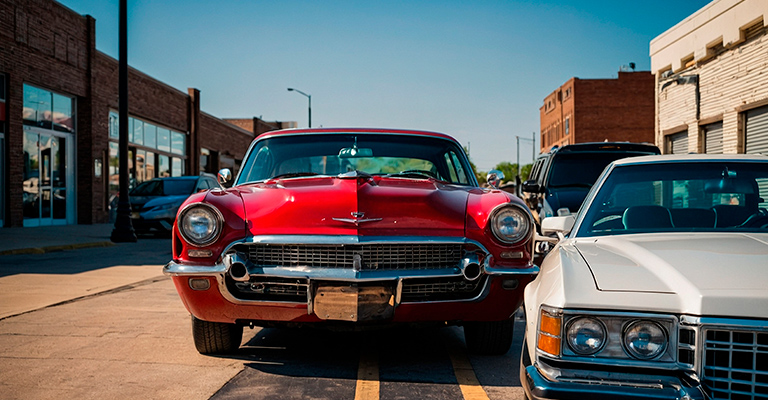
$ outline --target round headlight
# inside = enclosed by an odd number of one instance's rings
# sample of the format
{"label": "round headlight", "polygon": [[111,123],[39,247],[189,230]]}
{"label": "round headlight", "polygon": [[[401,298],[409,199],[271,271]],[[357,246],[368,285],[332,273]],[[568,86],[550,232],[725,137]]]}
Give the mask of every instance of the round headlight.
{"label": "round headlight", "polygon": [[568,324],[568,328],[566,334],[566,339],[569,346],[576,354],[583,355],[591,355],[597,353],[604,347],[607,337],[607,333],[603,324],[595,318],[582,317],[574,319]]}
{"label": "round headlight", "polygon": [[632,322],[624,332],[623,342],[626,350],[631,356],[639,359],[646,360],[654,359],[660,355],[665,351],[668,342],[665,330],[656,322],[644,320]]}
{"label": "round headlight", "polygon": [[531,220],[527,212],[516,206],[507,205],[500,207],[493,211],[490,220],[491,229],[495,237],[502,242],[506,244],[515,244],[527,238],[531,232]]}
{"label": "round headlight", "polygon": [[197,246],[205,246],[210,244],[217,240],[221,232],[223,224],[223,218],[218,210],[213,206],[203,203],[197,203],[186,208],[179,214],[179,221],[178,225],[181,236],[188,242]]}

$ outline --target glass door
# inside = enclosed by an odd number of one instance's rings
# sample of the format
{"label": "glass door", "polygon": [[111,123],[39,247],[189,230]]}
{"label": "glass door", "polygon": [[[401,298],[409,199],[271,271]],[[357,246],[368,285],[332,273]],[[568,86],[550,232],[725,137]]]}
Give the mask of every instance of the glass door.
{"label": "glass door", "polygon": [[74,222],[74,203],[71,199],[74,191],[73,186],[66,183],[73,182],[72,154],[72,150],[68,148],[69,135],[60,135],[50,132],[27,129],[24,134],[24,161],[23,204],[24,226],[39,226],[62,225]]}

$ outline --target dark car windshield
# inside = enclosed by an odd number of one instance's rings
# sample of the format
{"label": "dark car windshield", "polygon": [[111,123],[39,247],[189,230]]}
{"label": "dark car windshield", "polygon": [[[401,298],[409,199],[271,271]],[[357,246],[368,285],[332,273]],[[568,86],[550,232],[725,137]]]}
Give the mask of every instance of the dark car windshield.
{"label": "dark car windshield", "polygon": [[577,236],[590,236],[615,234],[651,232],[731,231],[748,232],[768,232],[768,162],[675,162],[666,163],[619,166],[613,169],[587,208]]}
{"label": "dark car windshield", "polygon": [[130,195],[135,196],[164,196],[187,195],[192,193],[196,185],[197,181],[193,179],[154,179],[140,184],[130,192]]}
{"label": "dark car windshield", "polygon": [[593,185],[606,166],[615,160],[631,156],[642,155],[649,155],[639,153],[635,154],[607,152],[593,153],[594,152],[585,153],[558,153],[552,163],[552,169],[550,173],[548,186],[552,188],[579,187],[589,188]]}
{"label": "dark car windshield", "polygon": [[397,175],[405,177],[421,179],[434,179],[457,184],[474,185],[473,174],[461,149],[453,142],[442,138],[412,135],[357,133],[339,134],[286,135],[262,140],[256,143],[247,156],[237,180],[236,184],[256,182],[278,177],[290,177],[320,175],[334,176],[352,171],[358,171],[373,175]]}

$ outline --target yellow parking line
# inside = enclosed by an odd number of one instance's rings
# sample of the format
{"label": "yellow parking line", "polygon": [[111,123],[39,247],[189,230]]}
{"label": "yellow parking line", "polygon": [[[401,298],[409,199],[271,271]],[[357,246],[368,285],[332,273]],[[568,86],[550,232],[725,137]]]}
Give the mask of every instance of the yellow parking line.
{"label": "yellow parking line", "polygon": [[379,367],[378,362],[378,355],[376,350],[366,349],[361,349],[361,353],[360,358],[356,385],[355,400],[378,400],[380,396]]}
{"label": "yellow parking line", "polygon": [[490,400],[487,394],[480,384],[476,376],[466,353],[462,351],[455,345],[447,345],[449,354],[453,367],[455,375],[464,399],[467,400]]}

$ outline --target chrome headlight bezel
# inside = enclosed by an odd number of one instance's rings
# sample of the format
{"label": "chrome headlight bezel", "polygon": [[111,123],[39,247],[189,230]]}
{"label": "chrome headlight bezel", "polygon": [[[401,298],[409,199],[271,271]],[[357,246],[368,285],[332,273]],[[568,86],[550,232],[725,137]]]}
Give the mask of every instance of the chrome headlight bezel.
{"label": "chrome headlight bezel", "polygon": [[[502,243],[509,245],[513,245],[521,243],[527,240],[531,237],[533,230],[533,221],[529,212],[522,207],[513,203],[506,203],[498,206],[491,211],[488,221],[493,236]],[[511,226],[512,220],[518,223],[523,222],[522,226],[518,228]],[[508,233],[510,229],[515,230],[512,234]]]}
{"label": "chrome headlight bezel", "polygon": [[[626,352],[631,356],[640,360],[652,360],[664,354],[669,343],[669,334],[660,324],[655,321],[642,319],[633,321],[626,326],[622,335],[622,343]],[[656,343],[657,348],[649,353],[644,354],[633,345],[637,336],[640,333],[638,329],[646,328],[645,331],[654,330],[655,341],[660,341],[660,343]]]}
{"label": "chrome headlight bezel", "polygon": [[[575,353],[582,356],[587,356],[595,354],[599,352],[604,348],[608,338],[608,333],[604,323],[596,318],[585,316],[581,316],[569,320],[565,333],[565,340],[571,350]],[[577,327],[578,322],[590,323],[595,330],[597,334],[590,339],[595,339],[599,342],[597,346],[594,346],[588,349],[580,349],[578,343],[579,333],[588,333],[588,331]]]}
{"label": "chrome headlight bezel", "polygon": [[[178,216],[177,220],[178,230],[183,240],[197,247],[205,247],[217,241],[221,235],[224,223],[224,218],[220,211],[212,205],[205,203],[193,203],[184,207]],[[200,238],[193,238],[190,233],[186,231],[185,226],[186,219],[190,213],[196,211],[201,211],[208,214],[212,225],[211,232]]]}
{"label": "chrome headlight bezel", "polygon": [[[619,365],[631,367],[649,367],[665,369],[674,369],[679,368],[677,350],[678,342],[679,318],[674,315],[624,311],[582,310],[555,308],[547,306],[546,311],[560,316],[562,327],[562,343],[560,354],[547,353],[537,348],[537,352],[540,356],[559,359],[566,361],[573,361],[612,366]],[[654,323],[665,332],[666,343],[663,349],[652,358],[638,358],[625,348],[624,344],[626,331],[635,324],[643,321]],[[582,353],[571,346],[568,333],[574,322],[584,318],[597,320],[606,330],[605,342],[592,354]]]}

